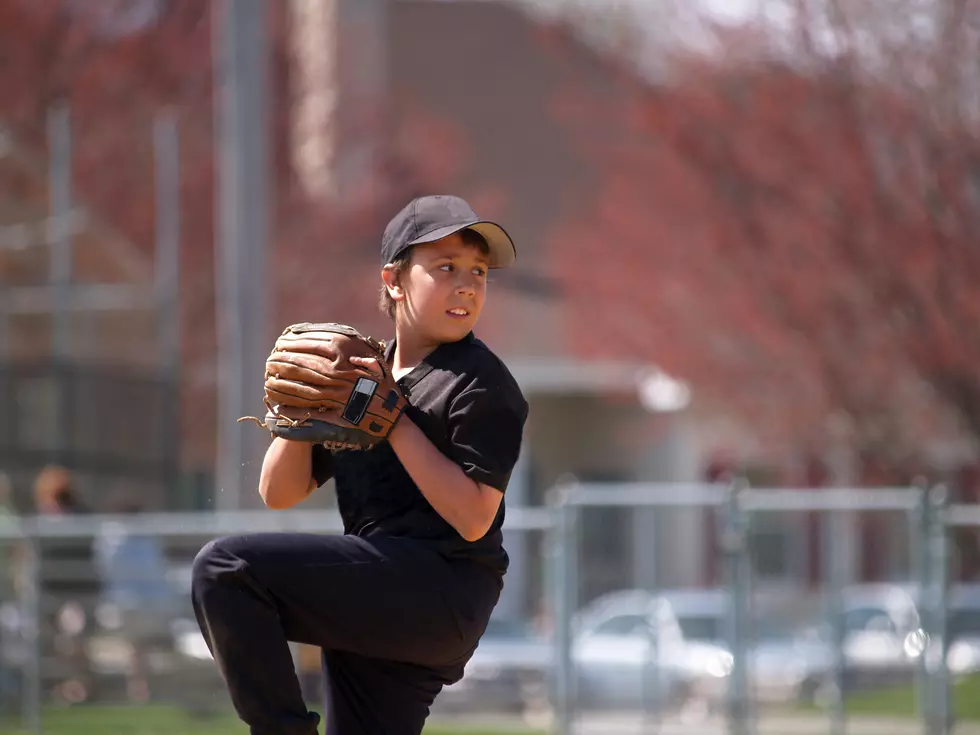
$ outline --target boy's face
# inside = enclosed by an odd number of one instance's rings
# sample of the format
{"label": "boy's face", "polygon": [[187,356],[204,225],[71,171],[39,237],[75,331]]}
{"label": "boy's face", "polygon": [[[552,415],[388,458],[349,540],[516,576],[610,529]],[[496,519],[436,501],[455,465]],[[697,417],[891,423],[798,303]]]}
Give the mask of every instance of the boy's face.
{"label": "boy's face", "polygon": [[459,341],[472,330],[482,310],[485,299],[488,259],[478,247],[465,243],[459,234],[454,234],[436,242],[415,246],[408,266],[398,279],[399,293],[393,295],[406,322],[423,337],[440,343]]}

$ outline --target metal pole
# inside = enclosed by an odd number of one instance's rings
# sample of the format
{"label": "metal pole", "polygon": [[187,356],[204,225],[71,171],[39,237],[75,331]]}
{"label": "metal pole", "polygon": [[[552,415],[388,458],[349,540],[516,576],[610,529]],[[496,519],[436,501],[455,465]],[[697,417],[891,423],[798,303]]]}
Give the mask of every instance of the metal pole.
{"label": "metal pole", "polygon": [[846,732],[845,690],[846,686],[845,676],[846,664],[844,652],[845,640],[843,590],[848,573],[849,561],[847,555],[854,545],[844,538],[849,533],[853,533],[856,528],[849,517],[851,510],[836,510],[825,513],[823,518],[825,531],[823,547],[828,579],[830,586],[828,597],[828,615],[831,625],[833,660],[833,680],[831,708],[831,734],[842,735]]}
{"label": "metal pole", "polygon": [[264,0],[220,0],[214,1],[216,110],[215,142],[219,155],[219,179],[216,219],[218,236],[216,273],[218,356],[217,466],[216,505],[220,510],[242,507],[246,498],[254,505],[261,459],[268,437],[248,423],[237,423],[237,418],[260,411],[264,363],[271,344],[266,332],[266,292],[268,285],[265,258],[267,240],[268,178],[268,129],[266,7]]}
{"label": "metal pole", "polygon": [[24,519],[21,526],[25,533],[25,579],[26,585],[21,602],[22,608],[22,633],[27,652],[23,676],[22,705],[23,709],[22,716],[25,729],[34,733],[40,733],[42,728],[41,685],[42,676],[40,638],[41,617],[40,539],[36,533],[36,522],[32,519]]}
{"label": "metal pole", "polygon": [[[508,573],[508,583],[502,591],[496,609],[496,614],[520,617],[527,613],[527,580],[533,556],[530,552],[529,535],[525,530],[504,528],[503,532],[504,546],[507,550],[511,563]],[[531,480],[529,463],[530,449],[529,437],[525,436],[507,488],[508,495],[507,514],[511,514],[513,510],[527,507]]]}
{"label": "metal pole", "polygon": [[728,612],[727,638],[733,657],[733,668],[729,682],[728,701],[729,733],[733,735],[748,735],[751,731],[746,640],[748,615],[748,591],[749,581],[748,515],[742,505],[741,496],[747,485],[742,478],[736,478],[731,485],[726,509],[725,526],[722,543],[726,560],[727,580],[731,602]]}
{"label": "metal pole", "polygon": [[[919,498],[916,508],[908,512],[910,547],[910,564],[912,572],[911,577],[916,582],[921,595],[927,593],[930,568],[927,538],[929,523],[929,495],[928,486],[922,478],[916,480],[914,486]],[[929,690],[929,677],[926,665],[926,655],[921,655],[916,663],[915,683],[916,712],[923,724],[928,727],[931,698]],[[921,623],[927,632],[929,630],[928,611],[924,605],[920,613],[922,617]]]}
{"label": "metal pole", "polygon": [[51,428],[55,453],[60,454],[67,452],[70,403],[68,387],[68,361],[71,355],[71,329],[72,325],[71,298],[73,261],[72,254],[72,165],[70,112],[67,104],[62,102],[51,106],[48,115],[50,217],[49,222],[55,233],[49,252],[49,280],[55,293],[54,313],[52,317],[52,356],[59,398],[53,402],[55,414],[51,418]]}
{"label": "metal pole", "polygon": [[577,549],[576,541],[578,508],[571,497],[571,488],[557,488],[555,510],[557,517],[554,536],[555,566],[554,622],[555,678],[554,696],[555,700],[554,734],[567,735],[571,733],[575,710],[574,703],[574,669],[572,620],[574,615],[577,595],[577,581],[576,577]]}
{"label": "metal pole", "polygon": [[927,629],[930,633],[924,653],[931,676],[934,695],[930,712],[932,721],[928,731],[934,735],[946,735],[950,732],[951,722],[949,682],[949,674],[947,664],[948,647],[947,634],[947,608],[949,551],[946,512],[948,500],[948,491],[945,485],[936,485],[929,494],[929,534],[928,541],[931,570],[929,605],[931,624]]}
{"label": "metal pole", "polygon": [[[648,612],[650,624],[647,629],[648,647],[641,671],[641,700],[643,707],[643,732],[653,735],[659,731],[662,720],[662,715],[667,699],[664,689],[662,673],[665,660],[661,644],[662,622],[662,601],[658,595],[659,588],[657,570],[657,560],[653,559],[653,600]],[[653,534],[652,543],[656,544],[656,521],[647,533]]]}
{"label": "metal pole", "polygon": [[180,377],[180,204],[179,132],[176,118],[172,110],[156,114],[153,127],[155,159],[156,227],[156,284],[161,350],[160,366],[163,386],[168,398],[164,401],[162,435],[167,493],[172,500],[176,492],[176,475],[179,463]]}

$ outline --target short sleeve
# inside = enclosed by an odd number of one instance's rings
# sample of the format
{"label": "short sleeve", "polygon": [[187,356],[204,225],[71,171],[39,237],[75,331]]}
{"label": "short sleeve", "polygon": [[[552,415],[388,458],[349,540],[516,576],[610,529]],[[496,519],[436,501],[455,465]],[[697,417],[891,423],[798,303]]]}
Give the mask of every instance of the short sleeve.
{"label": "short sleeve", "polygon": [[504,383],[485,387],[474,385],[461,392],[450,404],[448,419],[449,439],[451,456],[462,468],[467,476],[474,480],[504,492],[520,453],[524,427],[528,412],[527,402],[516,386]]}
{"label": "short sleeve", "polygon": [[320,487],[334,476],[334,470],[332,456],[329,450],[321,445],[312,445],[311,464],[312,476],[316,482],[318,488]]}

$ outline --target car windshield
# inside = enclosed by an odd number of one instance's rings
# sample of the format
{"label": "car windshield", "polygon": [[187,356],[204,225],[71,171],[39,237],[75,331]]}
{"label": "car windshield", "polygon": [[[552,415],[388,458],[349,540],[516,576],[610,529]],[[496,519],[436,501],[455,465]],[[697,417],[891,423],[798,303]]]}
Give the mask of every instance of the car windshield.
{"label": "car windshield", "polygon": [[980,636],[980,609],[970,608],[960,609],[950,610],[948,621],[948,638],[953,639],[967,636],[971,637]]}
{"label": "car windshield", "polygon": [[845,632],[863,632],[867,631],[888,632],[895,632],[895,622],[887,610],[881,607],[873,606],[864,606],[849,609],[844,613],[843,626]]}
{"label": "car windshield", "polygon": [[805,639],[808,631],[816,627],[806,619],[788,619],[781,617],[758,619],[753,625],[753,631],[756,641],[763,643],[786,642]]}
{"label": "car windshield", "polygon": [[[798,622],[775,617],[759,617],[751,613],[747,622],[749,639],[759,642],[785,641],[799,637],[801,626]],[[686,640],[696,641],[719,642],[727,639],[727,621],[723,616],[713,615],[695,616],[689,615],[677,619]]]}
{"label": "car windshield", "polygon": [[528,637],[529,632],[527,627],[522,621],[506,619],[491,619],[487,626],[485,636],[495,638],[519,639]]}
{"label": "car windshield", "polygon": [[649,634],[652,630],[647,616],[640,614],[619,614],[611,617],[597,624],[592,632],[597,635],[610,636],[631,636],[641,634]]}

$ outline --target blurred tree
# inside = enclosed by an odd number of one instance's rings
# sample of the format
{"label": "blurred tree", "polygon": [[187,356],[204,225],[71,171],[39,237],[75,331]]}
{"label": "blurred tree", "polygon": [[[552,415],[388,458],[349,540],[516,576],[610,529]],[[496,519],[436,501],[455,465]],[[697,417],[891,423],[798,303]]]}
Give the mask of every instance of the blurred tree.
{"label": "blurred tree", "polygon": [[926,4],[903,0],[810,3],[794,0],[775,21],[733,28],[716,27],[710,53],[676,53],[669,76],[644,92],[633,119],[602,122],[621,129],[611,144],[582,139],[605,164],[606,176],[593,210],[562,232],[565,277],[605,304],[579,303],[573,319],[576,331],[589,324],[607,337],[585,349],[618,344],[696,382],[704,395],[742,409],[775,439],[803,440],[825,450],[843,442],[898,465],[913,461],[925,436],[980,435],[980,289],[973,287],[980,277],[980,133],[980,81],[975,61],[980,44],[980,15],[976,3],[954,0]]}
{"label": "blurred tree", "polygon": [[[167,107],[176,115],[180,131],[181,267],[182,354],[191,355],[213,354],[213,182],[212,75],[210,4],[186,0],[137,0],[133,2],[84,3],[78,0],[37,3],[30,0],[0,0],[0,117],[0,121],[37,160],[42,207],[46,207],[47,117],[51,106],[62,101],[70,106],[72,131],[72,181],[75,201],[123,236],[149,267],[153,264],[155,242],[154,183],[152,126],[155,114]],[[193,465],[208,461],[213,427],[211,402],[201,399],[213,393],[213,363],[194,358],[185,369],[184,458]],[[146,340],[147,320],[140,315],[102,315],[93,336],[103,342],[106,355],[116,340]],[[73,265],[79,279],[107,280],[79,257]],[[46,262],[44,248],[22,254]]]}
{"label": "blurred tree", "polygon": [[[46,212],[47,117],[52,103],[68,102],[71,110],[74,196],[76,201],[124,236],[150,267],[153,263],[155,214],[152,123],[157,112],[169,108],[178,118],[181,152],[181,292],[183,377],[183,458],[195,465],[208,466],[213,459],[215,363],[214,230],[215,199],[213,25],[212,3],[197,0],[0,0],[0,131],[9,130],[18,145],[30,150],[35,163],[34,208]],[[290,150],[295,130],[295,103],[303,88],[295,77],[297,48],[292,4],[271,0],[264,5],[268,14],[270,87],[275,98],[270,108],[272,267],[272,320],[282,324],[324,313],[341,320],[358,320],[368,332],[387,326],[376,310],[377,292],[363,287],[366,280],[377,276],[376,239],[386,217],[410,194],[436,189],[458,167],[467,165],[467,142],[454,123],[435,119],[420,104],[410,108],[391,136],[379,141],[380,152],[368,174],[344,183],[342,199],[317,197],[301,182]],[[343,108],[346,115],[358,115],[359,130],[366,127],[365,118],[384,114],[378,101],[356,89],[356,100]],[[349,55],[338,84],[357,84],[362,71],[357,54],[371,52],[351,43],[336,52]],[[45,279],[46,250],[15,253],[38,267],[22,270],[32,277]],[[74,263],[79,279],[108,280],[79,260]],[[93,333],[108,344],[121,337],[102,321]],[[0,199],[11,190],[0,159]],[[146,336],[145,320],[136,328],[130,323],[119,332]],[[11,277],[0,261],[0,280]]]}

